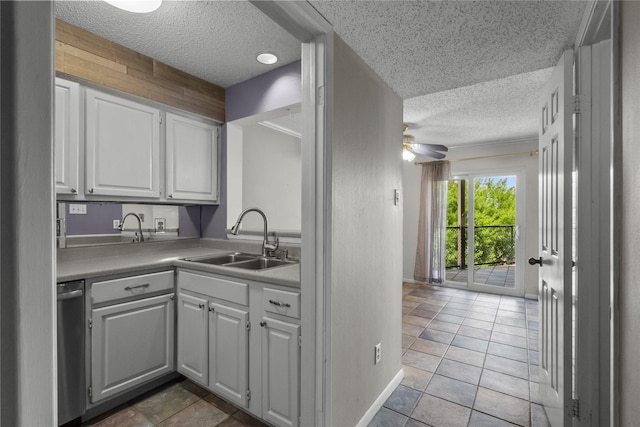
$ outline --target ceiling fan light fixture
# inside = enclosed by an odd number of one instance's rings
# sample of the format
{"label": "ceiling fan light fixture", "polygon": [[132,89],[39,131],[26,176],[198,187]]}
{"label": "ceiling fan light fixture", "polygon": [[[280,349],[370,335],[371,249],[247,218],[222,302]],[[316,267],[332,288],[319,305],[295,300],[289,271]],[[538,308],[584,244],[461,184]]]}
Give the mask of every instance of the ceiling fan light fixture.
{"label": "ceiling fan light fixture", "polygon": [[163,0],[104,0],[109,4],[120,9],[130,12],[137,13],[148,13],[157,10],[160,6]]}
{"label": "ceiling fan light fixture", "polygon": [[416,158],[415,154],[411,153],[409,150],[405,149],[404,148],[402,152],[403,160],[405,160],[410,162],[412,161]]}
{"label": "ceiling fan light fixture", "polygon": [[278,58],[275,54],[268,52],[262,52],[256,55],[258,56],[256,57],[257,61],[261,63],[261,64],[270,65],[274,64],[278,62]]}

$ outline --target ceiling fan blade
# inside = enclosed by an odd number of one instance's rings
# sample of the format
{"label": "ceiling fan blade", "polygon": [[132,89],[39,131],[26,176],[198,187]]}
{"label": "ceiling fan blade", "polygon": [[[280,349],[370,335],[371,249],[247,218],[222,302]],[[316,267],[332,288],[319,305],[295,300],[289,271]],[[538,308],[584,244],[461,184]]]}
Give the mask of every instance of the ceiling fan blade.
{"label": "ceiling fan blade", "polygon": [[436,151],[434,151],[427,147],[423,145],[416,144],[412,144],[409,150],[415,154],[421,155],[425,155],[437,159],[443,159],[446,157],[445,154],[440,153]]}
{"label": "ceiling fan blade", "polygon": [[419,144],[424,145],[431,149],[431,150],[448,152],[448,147],[444,146],[445,145],[435,144],[425,143],[421,143]]}
{"label": "ceiling fan blade", "polygon": [[419,154],[429,155],[426,152],[443,151],[449,151],[449,149],[443,145],[433,144],[414,143],[410,145],[412,150]]}

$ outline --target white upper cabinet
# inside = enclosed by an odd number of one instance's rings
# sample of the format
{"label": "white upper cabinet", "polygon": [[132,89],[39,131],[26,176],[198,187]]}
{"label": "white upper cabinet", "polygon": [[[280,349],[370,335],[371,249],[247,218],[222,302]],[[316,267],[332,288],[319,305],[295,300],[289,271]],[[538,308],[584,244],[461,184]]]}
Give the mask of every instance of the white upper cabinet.
{"label": "white upper cabinet", "polygon": [[218,200],[218,128],[213,125],[167,112],[166,117],[166,164],[167,200],[192,200],[213,202]]}
{"label": "white upper cabinet", "polygon": [[54,149],[56,194],[78,194],[79,177],[80,113],[79,103],[80,99],[80,87],[78,83],[55,78],[55,130]]}
{"label": "white upper cabinet", "polygon": [[160,198],[160,110],[91,89],[86,89],[86,194],[97,196],[119,196],[139,198]]}

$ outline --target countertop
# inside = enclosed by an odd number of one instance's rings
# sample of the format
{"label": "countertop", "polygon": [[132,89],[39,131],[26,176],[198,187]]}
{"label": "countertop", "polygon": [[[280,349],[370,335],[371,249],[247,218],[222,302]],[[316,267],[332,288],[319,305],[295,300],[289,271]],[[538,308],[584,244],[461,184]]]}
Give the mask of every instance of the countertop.
{"label": "countertop", "polygon": [[[84,247],[78,248],[58,249],[57,282],[64,282],[82,279],[89,279],[108,275],[135,273],[139,271],[160,268],[182,268],[266,283],[300,288],[300,264],[294,264],[262,270],[251,270],[197,263],[183,260],[184,258],[226,253],[236,251],[259,253],[261,245],[254,242],[241,242],[216,239],[183,239],[178,241]],[[299,248],[289,248],[294,257]]]}

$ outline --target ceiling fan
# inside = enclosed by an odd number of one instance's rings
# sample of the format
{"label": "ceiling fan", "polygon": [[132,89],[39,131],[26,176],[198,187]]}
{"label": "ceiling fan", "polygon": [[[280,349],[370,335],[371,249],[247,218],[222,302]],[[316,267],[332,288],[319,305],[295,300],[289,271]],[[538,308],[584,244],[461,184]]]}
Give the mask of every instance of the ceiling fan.
{"label": "ceiling fan", "polygon": [[[448,152],[448,148],[446,146],[437,144],[415,143],[415,139],[413,135],[404,133],[402,142],[403,148],[403,159],[409,161],[413,161],[416,155],[425,155],[439,160],[445,158],[446,155],[439,151]],[[407,131],[409,127],[407,124],[403,124],[403,132]]]}

